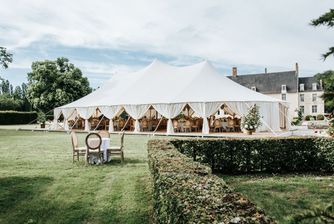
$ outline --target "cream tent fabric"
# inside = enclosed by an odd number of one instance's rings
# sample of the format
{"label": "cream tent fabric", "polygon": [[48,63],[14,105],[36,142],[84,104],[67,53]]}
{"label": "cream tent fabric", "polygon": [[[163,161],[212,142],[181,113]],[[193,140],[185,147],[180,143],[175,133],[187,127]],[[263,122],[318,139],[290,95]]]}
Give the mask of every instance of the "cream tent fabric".
{"label": "cream tent fabric", "polygon": [[152,105],[161,115],[168,119],[167,126],[167,134],[172,134],[174,131],[173,125],[171,119],[175,118],[177,115],[181,113],[185,105],[184,103],[175,103],[173,104],[168,104],[170,105],[162,104],[158,104]]}
{"label": "cream tent fabric", "polygon": [[[284,104],[284,102],[279,100],[259,93],[242,86],[219,73],[215,69],[211,64],[206,61],[193,65],[181,67],[172,66],[155,60],[147,67],[139,71],[127,74],[121,74],[113,75],[110,80],[97,90],[90,94],[78,100],[55,109],[56,116],[60,108],[65,118],[69,112],[79,108],[80,114],[89,115],[91,111],[97,108],[103,108],[101,112],[106,111],[106,107],[123,108],[136,120],[135,125],[135,131],[139,131],[139,122],[137,122],[145,113],[151,105],[159,112],[169,120],[168,132],[172,133],[171,120],[180,109],[178,105],[182,105],[189,104],[195,112],[203,118],[207,118],[218,110],[219,105],[226,104],[237,114],[242,116],[247,112],[248,106],[255,103],[261,105],[261,110],[263,119],[267,125],[264,129],[278,131],[279,129],[279,111],[273,110],[279,107],[279,104]],[[204,119],[203,133],[208,133],[208,127]],[[110,115],[106,116],[111,119]],[[83,119],[87,119],[86,115]]]}

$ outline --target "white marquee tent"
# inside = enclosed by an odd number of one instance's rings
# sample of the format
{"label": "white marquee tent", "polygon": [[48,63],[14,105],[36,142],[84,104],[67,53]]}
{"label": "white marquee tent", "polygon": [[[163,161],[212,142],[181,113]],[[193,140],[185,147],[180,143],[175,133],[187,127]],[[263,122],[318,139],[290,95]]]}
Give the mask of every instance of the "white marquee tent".
{"label": "white marquee tent", "polygon": [[54,123],[63,113],[65,130],[69,129],[67,121],[71,116],[78,116],[85,119],[85,130],[89,132],[89,124],[88,120],[98,109],[106,118],[110,119],[109,132],[113,131],[112,119],[123,109],[135,120],[135,128],[134,132],[140,132],[140,124],[138,120],[142,118],[151,106],[159,113],[168,120],[167,125],[167,134],[173,133],[172,119],[179,115],[183,109],[185,105],[189,105],[194,112],[203,119],[203,123],[202,134],[209,134],[208,118],[212,115],[216,113],[223,104],[230,108],[234,113],[241,117],[247,113],[249,106],[255,104],[259,106],[263,124],[260,131],[273,131],[275,132],[280,130],[280,119],[286,119],[285,115],[287,108],[286,102],[261,94],[238,84],[225,76],[219,74],[211,64],[206,61],[193,65],[181,67],[172,66],[156,60],[147,67],[139,71],[127,74],[116,74],[100,88],[88,95],[69,104],[54,109]]}

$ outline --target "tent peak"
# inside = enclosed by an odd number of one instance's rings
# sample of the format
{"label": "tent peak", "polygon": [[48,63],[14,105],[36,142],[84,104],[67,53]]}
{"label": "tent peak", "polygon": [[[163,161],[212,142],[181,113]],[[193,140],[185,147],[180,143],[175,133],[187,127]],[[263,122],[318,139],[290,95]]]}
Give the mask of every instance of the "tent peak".
{"label": "tent peak", "polygon": [[151,63],[152,64],[150,64],[144,69],[153,69],[153,68],[157,69],[166,67],[170,67],[172,66],[168,64],[163,62],[158,59],[154,59]]}
{"label": "tent peak", "polygon": [[146,68],[158,67],[163,66],[173,68],[180,69],[184,68],[197,67],[207,66],[213,68],[214,68],[210,61],[206,59],[200,62],[192,64],[180,66],[174,65],[169,64],[162,61],[156,58],[156,59],[153,60]]}

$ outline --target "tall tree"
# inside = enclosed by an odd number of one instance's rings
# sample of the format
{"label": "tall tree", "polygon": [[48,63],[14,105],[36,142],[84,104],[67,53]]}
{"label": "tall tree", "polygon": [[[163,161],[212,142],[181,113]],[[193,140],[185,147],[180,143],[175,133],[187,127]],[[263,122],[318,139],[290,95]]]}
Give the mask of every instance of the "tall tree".
{"label": "tall tree", "polygon": [[27,85],[26,83],[22,83],[21,87],[22,93],[22,98],[23,102],[22,109],[25,111],[31,111],[32,109],[32,107],[28,99],[27,98]]}
{"label": "tall tree", "polygon": [[91,92],[91,89],[87,78],[82,76],[82,73],[80,69],[75,67],[67,58],[58,58],[54,61],[49,60],[33,62],[32,65],[32,72],[28,73],[28,86],[26,92],[28,98],[33,107],[45,113],[56,107],[69,103],[82,97]]}
{"label": "tall tree", "polygon": [[[334,9],[330,9],[330,11],[322,15],[318,18],[311,21],[311,25],[316,26],[324,25],[328,27],[334,27]],[[331,55],[333,55],[334,57],[334,47],[330,47],[327,53],[322,54],[323,59],[325,60]]]}
{"label": "tall tree", "polygon": [[13,94],[12,93],[14,99],[23,99],[23,97],[22,90],[20,86],[16,86],[14,91]]}
{"label": "tall tree", "polygon": [[325,112],[329,113],[333,113],[334,109],[334,71],[332,71],[330,70],[325,72],[316,74],[315,78],[316,77],[318,81],[322,80],[324,91],[324,93],[321,97],[324,99],[325,103]]}
{"label": "tall tree", "polygon": [[1,86],[1,92],[2,94],[6,94],[11,95],[11,85],[9,81],[10,80],[7,80],[1,79],[0,88]]}
{"label": "tall tree", "polygon": [[10,53],[8,53],[6,48],[0,46],[0,65],[2,68],[7,69],[10,62],[11,63],[12,61],[12,57],[14,56]]}

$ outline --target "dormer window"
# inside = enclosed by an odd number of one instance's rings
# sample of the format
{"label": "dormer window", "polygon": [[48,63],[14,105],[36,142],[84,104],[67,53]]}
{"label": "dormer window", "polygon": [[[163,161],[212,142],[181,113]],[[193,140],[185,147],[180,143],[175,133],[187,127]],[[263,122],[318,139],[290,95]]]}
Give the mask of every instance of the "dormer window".
{"label": "dormer window", "polygon": [[286,87],[286,85],[282,85],[281,88],[281,93],[286,93],[287,92]]}
{"label": "dormer window", "polygon": [[304,84],[300,84],[300,91],[304,91]]}
{"label": "dormer window", "polygon": [[312,90],[315,91],[317,90],[317,83],[312,83]]}
{"label": "dormer window", "polygon": [[251,89],[251,90],[256,91],[256,86],[252,86]]}

